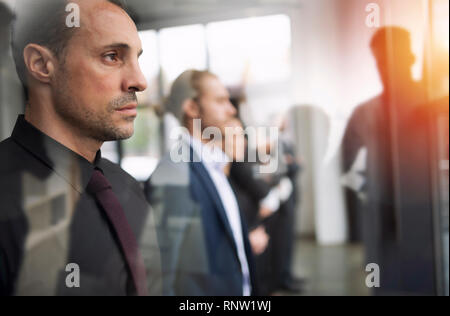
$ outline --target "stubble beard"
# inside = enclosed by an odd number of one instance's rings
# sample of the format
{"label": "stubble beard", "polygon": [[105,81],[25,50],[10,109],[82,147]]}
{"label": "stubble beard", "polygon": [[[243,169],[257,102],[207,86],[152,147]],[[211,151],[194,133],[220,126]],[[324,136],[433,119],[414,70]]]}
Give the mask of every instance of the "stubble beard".
{"label": "stubble beard", "polygon": [[88,107],[81,107],[77,101],[74,93],[69,84],[68,76],[64,76],[64,71],[57,81],[57,88],[54,94],[55,106],[55,112],[71,127],[82,135],[100,142],[104,142],[129,139],[133,135],[134,129],[132,125],[134,121],[134,117],[123,118],[123,120],[128,122],[127,127],[121,127],[114,124],[113,116],[117,108],[119,108],[124,101],[134,100],[137,96],[126,96],[109,102],[106,107],[102,105],[99,105],[100,111],[94,111]]}

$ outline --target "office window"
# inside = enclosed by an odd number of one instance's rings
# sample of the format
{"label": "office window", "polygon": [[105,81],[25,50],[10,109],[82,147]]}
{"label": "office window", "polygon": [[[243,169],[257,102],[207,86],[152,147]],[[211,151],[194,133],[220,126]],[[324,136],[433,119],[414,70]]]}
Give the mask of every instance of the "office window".
{"label": "office window", "polygon": [[158,36],[157,32],[153,30],[138,32],[142,43],[143,53],[139,60],[140,66],[143,73],[147,80],[148,85],[147,89],[143,94],[144,101],[150,104],[155,104],[159,103],[160,97],[160,83],[159,79],[160,69],[159,63],[158,40]]}
{"label": "office window", "polygon": [[213,23],[207,25],[207,35],[209,50],[211,58],[211,70],[220,76],[225,83],[230,85],[241,84],[245,79],[250,84],[273,83],[289,79],[291,66],[290,60],[291,42],[290,21],[288,17],[284,15],[250,18]]}
{"label": "office window", "polygon": [[449,50],[449,1],[443,0],[433,0],[433,8],[432,6],[433,14],[433,33],[435,40],[439,41],[439,45],[441,45],[443,49]]}
{"label": "office window", "polygon": [[205,33],[204,26],[200,25],[186,26],[162,29],[159,34],[159,42],[161,61],[162,77],[164,96],[169,93],[172,82],[184,71],[190,69],[207,69],[207,63]]}
{"label": "office window", "polygon": [[274,123],[271,119],[274,109],[278,111],[285,109],[292,105],[290,94],[291,64],[291,33],[289,17],[284,15],[276,15],[272,16],[258,17],[212,23],[207,25],[207,36],[211,68],[212,72],[216,73],[227,86],[243,86],[248,99],[247,110],[247,119],[243,117],[247,124],[265,124],[270,125]]}

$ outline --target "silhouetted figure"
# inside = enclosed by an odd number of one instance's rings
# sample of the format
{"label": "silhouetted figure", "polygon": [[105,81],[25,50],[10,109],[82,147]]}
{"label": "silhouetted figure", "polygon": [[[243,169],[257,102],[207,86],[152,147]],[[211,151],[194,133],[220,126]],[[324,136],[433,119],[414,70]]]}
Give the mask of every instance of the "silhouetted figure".
{"label": "silhouetted figure", "polygon": [[[400,130],[393,128],[400,123],[414,110],[415,106],[424,103],[425,95],[421,85],[413,80],[411,71],[415,58],[411,50],[410,34],[406,30],[395,27],[381,28],[374,36],[371,42],[371,48],[375,58],[383,86],[383,92],[379,95],[356,108],[347,127],[344,139],[344,167],[345,171],[349,170],[354,162],[360,150],[365,147],[368,151],[367,165],[369,169],[368,174],[370,200],[385,204],[392,205],[393,186],[391,177],[392,173],[392,139]],[[391,42],[395,45],[390,46]]]}
{"label": "silhouetted figure", "polygon": [[433,222],[432,207],[431,176],[429,171],[431,146],[426,124],[421,124],[426,117],[419,114],[423,104],[427,103],[426,92],[422,84],[414,80],[411,72],[415,59],[411,46],[410,32],[398,27],[386,27],[377,31],[371,42],[371,48],[376,61],[383,87],[383,93],[358,107],[353,114],[347,127],[344,139],[344,168],[349,171],[361,148],[367,148],[367,180],[366,187],[367,199],[364,212],[364,237],[368,262],[380,264],[381,288],[375,290],[375,294],[394,294],[403,293],[434,294],[434,260],[432,248],[432,232]]}

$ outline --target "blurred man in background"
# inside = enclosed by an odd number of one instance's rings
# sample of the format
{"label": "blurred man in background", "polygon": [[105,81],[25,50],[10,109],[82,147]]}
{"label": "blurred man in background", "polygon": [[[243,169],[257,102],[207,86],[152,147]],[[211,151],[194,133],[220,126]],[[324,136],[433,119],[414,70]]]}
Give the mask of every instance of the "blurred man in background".
{"label": "blurred man in background", "polygon": [[280,207],[273,224],[272,229],[274,249],[273,257],[276,274],[276,289],[294,293],[300,293],[304,285],[304,280],[293,276],[292,268],[294,252],[296,219],[298,215],[299,206],[298,187],[297,183],[299,174],[301,170],[300,162],[297,157],[296,150],[293,140],[288,136],[288,118],[284,113],[278,125],[280,133],[279,142],[280,160],[284,168],[280,168],[280,176],[281,178],[279,186],[280,194]]}
{"label": "blurred man in background", "polygon": [[[231,162],[227,165],[226,172],[233,190],[235,193],[242,216],[246,223],[249,229],[249,238],[253,253],[255,257],[255,267],[257,279],[258,291],[258,295],[269,295],[268,285],[271,273],[269,263],[267,259],[266,252],[269,245],[270,236],[268,234],[263,220],[259,215],[260,205],[261,201],[268,195],[271,189],[271,185],[262,179],[257,179],[254,174],[255,167],[258,167],[258,163],[248,161],[248,144],[245,138],[245,132],[239,119],[235,119],[227,125],[232,129],[232,138],[227,132],[227,137],[224,141],[224,150],[230,158]],[[232,140],[232,144],[227,143]]]}
{"label": "blurred man in background", "polygon": [[245,224],[241,216],[238,203],[224,172],[229,159],[219,146],[214,146],[209,139],[214,134],[220,134],[217,140],[221,141],[227,125],[236,115],[236,111],[229,101],[229,93],[217,77],[210,72],[190,70],[183,73],[174,82],[165,109],[172,113],[184,127],[185,132],[181,133],[179,141],[162,160],[147,184],[146,193],[157,214],[158,229],[162,250],[162,261],[164,277],[164,293],[170,295],[183,295],[206,296],[217,295],[238,296],[255,294],[256,289],[253,277],[252,253]]}
{"label": "blurred man in background", "polygon": [[[423,204],[423,181],[428,177],[421,171],[426,169],[427,162],[420,157],[428,150],[423,140],[425,135],[413,121],[418,108],[426,102],[426,93],[422,84],[415,81],[412,75],[412,68],[416,60],[412,50],[411,37],[407,30],[397,27],[385,27],[378,30],[373,37],[370,46],[376,61],[383,88],[383,92],[371,100],[357,107],[348,124],[343,141],[344,151],[344,168],[347,172],[352,166],[360,150],[364,148],[367,150],[367,200],[364,216],[364,237],[368,262],[375,262],[380,265],[384,291],[394,290],[400,282],[400,272],[405,267],[399,256],[401,246],[398,242],[401,231],[399,227],[398,217],[402,210],[408,211],[408,220],[414,222],[413,210],[418,206],[425,215],[428,207]],[[411,196],[407,204],[399,200],[406,197],[402,190]],[[420,260],[408,267],[420,266]],[[406,180],[406,184],[400,187],[398,184]],[[416,237],[420,236],[422,230],[416,232]],[[416,242],[415,249],[421,249]]]}

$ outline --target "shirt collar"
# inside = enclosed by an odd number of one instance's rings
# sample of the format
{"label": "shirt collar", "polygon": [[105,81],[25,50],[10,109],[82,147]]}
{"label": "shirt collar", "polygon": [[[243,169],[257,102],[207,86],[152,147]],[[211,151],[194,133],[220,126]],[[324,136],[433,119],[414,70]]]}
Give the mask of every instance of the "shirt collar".
{"label": "shirt collar", "polygon": [[226,165],[231,162],[230,158],[219,148],[217,146],[207,145],[203,143],[189,134],[186,134],[184,139],[193,149],[195,153],[200,159],[202,163],[221,172],[223,172]]}
{"label": "shirt collar", "polygon": [[93,164],[88,161],[84,158],[47,135],[25,120],[24,115],[19,115],[11,137],[17,143],[48,167],[60,176],[81,194],[85,191],[95,168],[101,168],[101,150],[97,152],[95,160]]}

